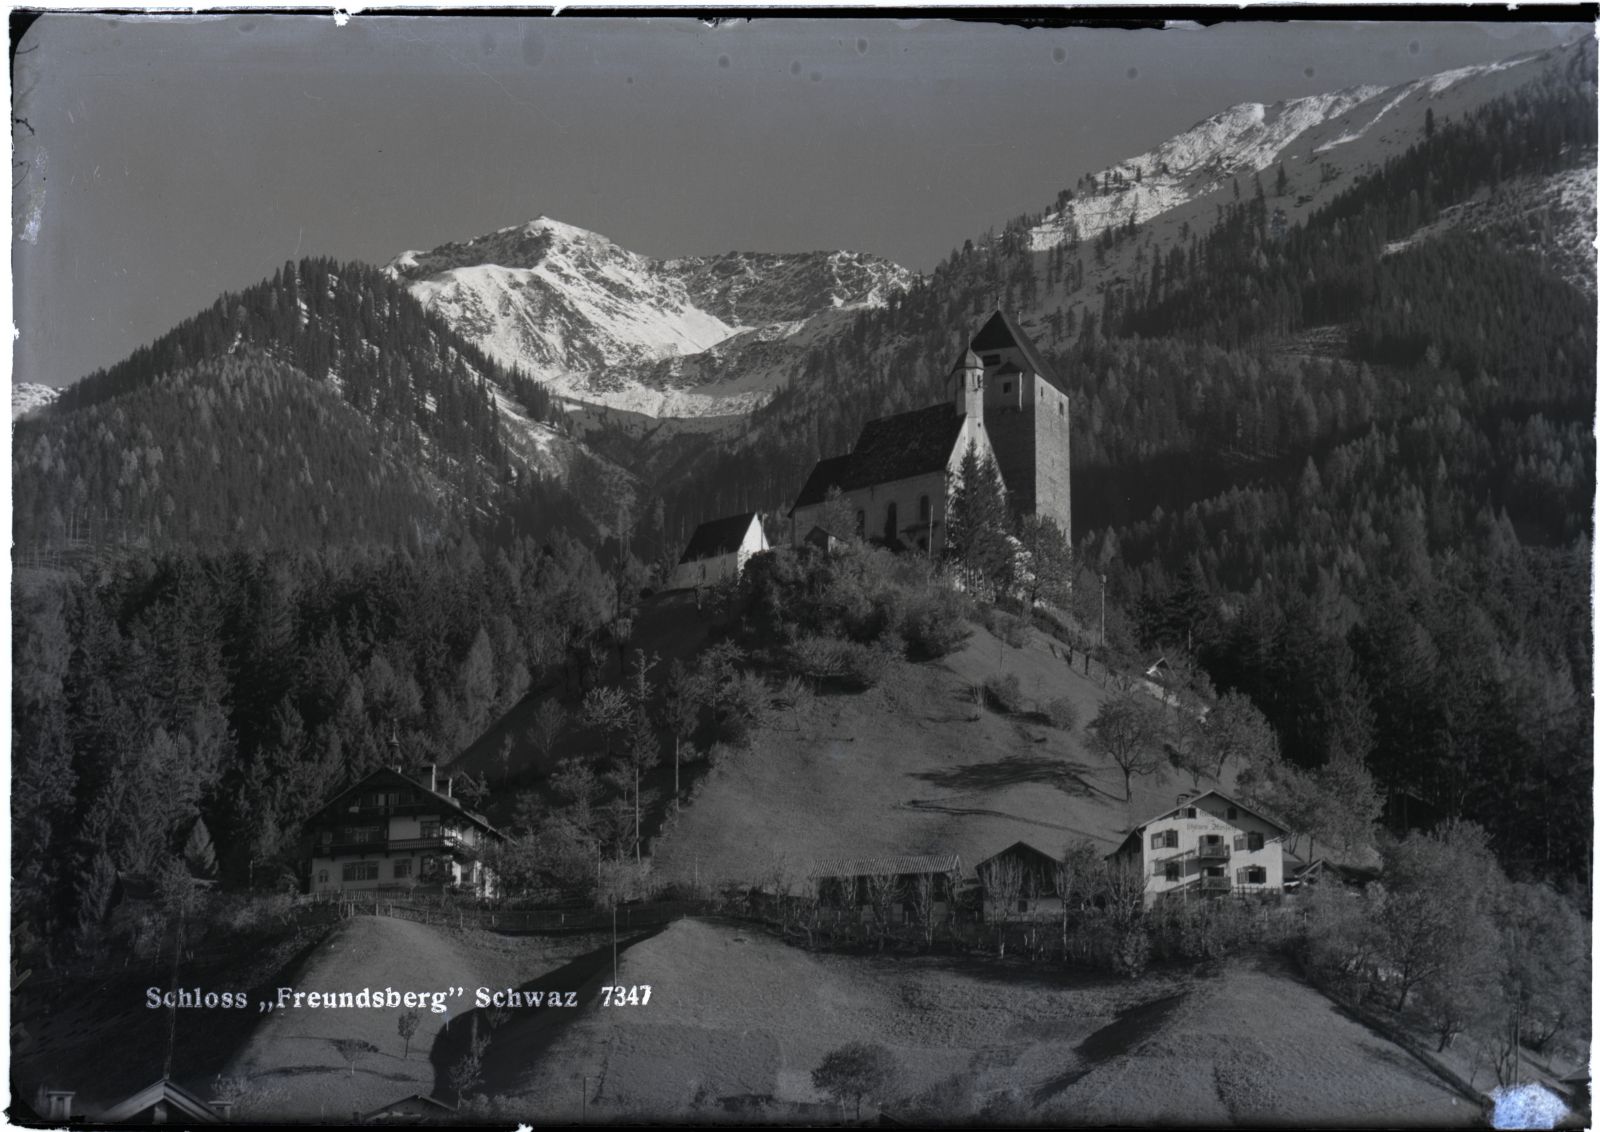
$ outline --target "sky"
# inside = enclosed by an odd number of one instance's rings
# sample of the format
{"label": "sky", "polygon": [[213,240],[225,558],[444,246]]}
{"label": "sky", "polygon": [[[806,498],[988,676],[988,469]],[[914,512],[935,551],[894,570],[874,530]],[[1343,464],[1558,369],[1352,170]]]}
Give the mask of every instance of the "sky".
{"label": "sky", "polygon": [[12,380],[62,385],[119,360],[227,292],[249,286],[301,254],[384,263],[406,249],[423,249],[545,216],[601,232],[622,246],[654,257],[744,251],[862,250],[926,271],[953,248],[1023,212],[1040,212],[1080,176],[1137,154],[1238,101],[1269,102],[1366,83],[1389,84],[1594,35],[1593,24],[1228,21],[1206,28],[1185,21],[1158,28],[1026,27],[945,19],[749,19],[709,26],[694,19],[399,16],[333,18],[260,12],[222,16],[115,16],[51,11],[22,34],[14,61],[14,321],[18,331]]}

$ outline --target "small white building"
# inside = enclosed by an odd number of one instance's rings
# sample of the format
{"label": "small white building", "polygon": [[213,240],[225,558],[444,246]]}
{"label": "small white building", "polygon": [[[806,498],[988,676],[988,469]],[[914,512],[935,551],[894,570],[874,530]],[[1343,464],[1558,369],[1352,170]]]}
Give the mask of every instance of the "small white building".
{"label": "small white building", "polygon": [[1284,884],[1283,843],[1289,831],[1282,825],[1218,791],[1212,790],[1193,796],[1180,793],[1177,806],[1134,827],[1108,859],[1137,866],[1145,879],[1146,906],[1167,895],[1196,896],[1280,892]]}
{"label": "small white building", "polygon": [[688,589],[703,585],[714,585],[724,580],[738,578],[746,561],[754,554],[770,549],[759,513],[752,512],[722,518],[702,523],[694,532],[671,576],[669,588]]}

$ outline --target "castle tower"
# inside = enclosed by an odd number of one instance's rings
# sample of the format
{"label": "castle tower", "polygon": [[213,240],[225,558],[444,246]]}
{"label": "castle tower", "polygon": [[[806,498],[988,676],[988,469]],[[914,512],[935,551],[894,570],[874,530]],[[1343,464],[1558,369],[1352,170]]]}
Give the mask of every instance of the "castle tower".
{"label": "castle tower", "polygon": [[1054,520],[1071,543],[1070,405],[1068,396],[1045,365],[1030,339],[1006,312],[996,311],[972,340],[969,353],[976,353],[983,368],[982,389],[984,424],[1013,507],[1019,514],[1036,513]]}
{"label": "castle tower", "polygon": [[970,347],[952,369],[949,380],[955,409],[958,415],[965,415],[973,418],[974,423],[981,427],[983,422],[985,369],[983,363]]}

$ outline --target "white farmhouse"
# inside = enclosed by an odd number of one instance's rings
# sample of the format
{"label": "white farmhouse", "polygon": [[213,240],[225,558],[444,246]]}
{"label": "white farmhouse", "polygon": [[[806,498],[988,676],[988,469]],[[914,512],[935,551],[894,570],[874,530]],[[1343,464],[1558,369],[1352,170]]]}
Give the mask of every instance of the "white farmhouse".
{"label": "white farmhouse", "polygon": [[1193,796],[1179,794],[1177,806],[1134,827],[1108,859],[1137,867],[1145,879],[1146,906],[1167,895],[1194,896],[1280,892],[1283,886],[1283,842],[1289,831],[1282,825],[1218,791],[1212,790]]}
{"label": "white farmhouse", "polygon": [[702,585],[713,585],[726,579],[736,579],[750,556],[770,549],[759,514],[753,512],[730,516],[702,523],[694,532],[671,576],[668,588],[687,589]]}

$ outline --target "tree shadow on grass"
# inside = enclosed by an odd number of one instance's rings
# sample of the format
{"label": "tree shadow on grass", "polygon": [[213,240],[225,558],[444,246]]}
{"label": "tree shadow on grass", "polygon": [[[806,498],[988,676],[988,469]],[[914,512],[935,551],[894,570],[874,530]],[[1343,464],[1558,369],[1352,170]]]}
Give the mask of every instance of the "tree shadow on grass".
{"label": "tree shadow on grass", "polygon": [[1022,754],[1012,755],[1000,760],[969,764],[949,769],[915,772],[911,776],[941,788],[956,791],[980,791],[1032,783],[1051,785],[1067,793],[1087,797],[1102,793],[1082,776],[1090,770],[1085,764],[1041,755]]}

